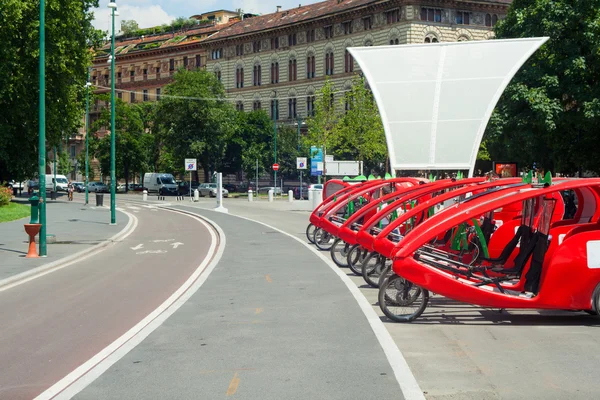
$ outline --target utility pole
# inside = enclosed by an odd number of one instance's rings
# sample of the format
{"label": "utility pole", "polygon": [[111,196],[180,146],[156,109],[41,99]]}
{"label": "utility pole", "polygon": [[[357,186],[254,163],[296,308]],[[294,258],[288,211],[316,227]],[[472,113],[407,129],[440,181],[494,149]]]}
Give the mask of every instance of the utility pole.
{"label": "utility pole", "polygon": [[88,67],[87,79],[86,86],[86,119],[85,123],[86,127],[85,138],[85,204],[88,205],[89,203],[89,193],[88,189],[89,179],[89,90],[91,85],[90,80],[90,68]]}
{"label": "utility pole", "polygon": [[45,117],[45,0],[40,0],[40,20],[39,43],[40,50],[39,65],[39,140],[38,147],[39,155],[38,164],[40,201],[39,206],[41,228],[39,235],[39,255],[43,257],[47,256],[46,235],[46,189],[45,185],[46,161],[46,145],[45,130],[46,126]]}
{"label": "utility pole", "polygon": [[[278,108],[277,93],[275,90],[274,104],[273,111],[274,111],[273,115],[274,123],[274,164],[277,163],[277,120]],[[278,171],[274,170],[274,194],[276,197],[277,179],[277,172]]]}
{"label": "utility pole", "polygon": [[108,6],[111,10],[112,24],[111,47],[111,57],[112,55],[111,64],[111,137],[110,160],[110,172],[111,180],[110,184],[111,196],[110,200],[111,218],[111,225],[116,225],[116,183],[115,148],[116,144],[115,135],[115,69],[116,62],[115,51],[115,13],[117,6],[115,1],[111,0]]}

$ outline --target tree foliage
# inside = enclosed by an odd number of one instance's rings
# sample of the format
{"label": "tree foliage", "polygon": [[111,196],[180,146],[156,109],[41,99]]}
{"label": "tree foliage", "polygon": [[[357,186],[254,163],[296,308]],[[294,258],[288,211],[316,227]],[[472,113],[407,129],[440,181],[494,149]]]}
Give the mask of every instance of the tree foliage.
{"label": "tree foliage", "polygon": [[139,29],[139,27],[138,23],[134,20],[122,20],[121,23],[121,30],[124,35],[128,35],[135,31]]}
{"label": "tree foliage", "polygon": [[546,170],[559,171],[567,173],[583,169],[600,172],[600,160],[596,155],[597,144],[600,140],[600,23],[600,0],[514,0],[506,18],[496,26],[497,38],[515,38],[549,36],[549,41],[532,56],[505,91],[491,119],[485,135],[484,143],[492,158],[498,160],[513,160],[529,166],[535,162]]}
{"label": "tree foliage", "polygon": [[[31,177],[36,173],[38,155],[39,37],[39,0],[0,0],[0,59],[0,109],[4,110],[0,114],[0,181],[9,177],[19,180]],[[89,49],[100,42],[101,33],[92,27],[93,16],[88,10],[99,5],[97,0],[46,0],[46,135],[49,149],[59,144],[60,139],[75,132],[81,124],[87,69],[91,62],[92,55]]]}
{"label": "tree foliage", "polygon": [[157,107],[155,124],[154,128],[162,139],[164,144],[169,150],[179,168],[182,173],[184,158],[196,158],[199,164],[204,170],[207,182],[210,173],[222,165],[226,150],[226,145],[233,137],[234,132],[235,110],[232,105],[225,100],[225,91],[222,84],[213,74],[204,70],[187,71],[182,69],[174,75],[174,81],[166,87],[165,92],[166,96],[162,97]]}

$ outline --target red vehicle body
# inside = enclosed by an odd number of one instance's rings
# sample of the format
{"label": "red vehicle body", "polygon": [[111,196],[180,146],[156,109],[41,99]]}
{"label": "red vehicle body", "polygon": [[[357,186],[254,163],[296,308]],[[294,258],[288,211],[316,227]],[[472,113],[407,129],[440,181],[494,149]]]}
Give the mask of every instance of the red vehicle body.
{"label": "red vehicle body", "polygon": [[[468,199],[433,216],[411,230],[393,250],[393,272],[408,282],[452,299],[487,307],[582,310],[597,312],[600,299],[600,179],[575,179],[562,181],[543,187],[529,185],[504,189],[496,193]],[[494,261],[480,260],[470,266],[423,251],[423,247],[431,240],[443,234],[455,226],[499,209],[505,210],[518,203],[522,203],[521,227],[525,222],[532,233],[525,245],[502,261],[502,267],[494,267]],[[492,236],[489,245],[490,257],[498,257],[504,248],[510,251],[510,241],[516,238],[514,230],[519,221],[512,220],[501,225]],[[562,198],[559,192],[573,190],[578,197],[579,207],[575,217],[566,221],[557,221],[557,205],[561,209]],[[385,240],[387,228],[379,234],[375,248],[387,251],[389,245],[380,243]],[[517,263],[514,253],[522,256]],[[521,271],[513,274],[518,264]]]}

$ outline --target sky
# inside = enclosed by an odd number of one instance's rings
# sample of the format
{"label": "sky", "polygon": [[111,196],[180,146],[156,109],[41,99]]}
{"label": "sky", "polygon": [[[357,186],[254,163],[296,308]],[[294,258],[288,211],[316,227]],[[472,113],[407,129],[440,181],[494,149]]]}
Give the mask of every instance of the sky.
{"label": "sky", "polygon": [[[141,28],[153,27],[167,23],[180,16],[186,17],[220,9],[236,11],[239,7],[245,12],[264,14],[275,12],[278,5],[285,9],[296,7],[300,4],[305,5],[312,4],[323,0],[115,0],[117,4],[119,15],[115,20],[115,30],[119,32],[121,20],[135,20]],[[94,24],[96,28],[106,31],[110,31],[110,10],[107,6],[109,0],[100,0],[100,7],[94,10],[95,20]]]}

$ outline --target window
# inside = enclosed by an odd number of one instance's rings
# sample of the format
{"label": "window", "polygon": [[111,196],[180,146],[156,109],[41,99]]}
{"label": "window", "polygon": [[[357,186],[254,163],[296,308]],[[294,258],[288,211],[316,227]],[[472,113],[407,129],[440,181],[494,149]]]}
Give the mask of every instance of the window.
{"label": "window", "polygon": [[215,71],[215,75],[219,82],[220,80],[221,82],[221,71],[219,70],[220,71]]}
{"label": "window", "polygon": [[330,50],[326,53],[325,58],[325,75],[333,75],[334,73],[334,55],[332,50]]}
{"label": "window", "polygon": [[195,58],[195,65],[197,68],[201,67],[201,57],[200,55],[196,55]]}
{"label": "window", "polygon": [[242,101],[238,101],[236,104],[236,110],[241,112],[244,111],[244,105]]}
{"label": "window", "polygon": [[315,73],[316,67],[315,56],[313,55],[307,57],[307,66],[306,64],[307,72],[307,79],[310,79],[315,78]]}
{"label": "window", "polygon": [[253,44],[253,53],[255,53],[260,52],[261,48],[261,42],[260,40],[258,41],[254,41]]}
{"label": "window", "polygon": [[223,50],[222,48],[217,48],[219,49],[213,49],[211,53],[211,58],[214,60],[222,58]]}
{"label": "window", "polygon": [[273,37],[275,38],[271,38],[271,50],[278,49],[279,47],[279,37]]}
{"label": "window", "polygon": [[441,13],[441,9],[423,8],[421,10],[421,20],[425,21],[442,23]]}
{"label": "window", "polygon": [[456,13],[456,24],[459,25],[469,25],[470,23],[470,14],[469,12],[465,12],[459,11],[457,12]]}
{"label": "window", "polygon": [[296,59],[292,59],[294,60],[289,60],[288,71],[288,80],[291,81],[296,81],[297,79],[297,63]]}
{"label": "window", "polygon": [[143,69],[143,79],[146,80],[147,80],[147,74],[148,70],[147,69]]}
{"label": "window", "polygon": [[236,88],[243,88],[244,86],[244,68],[242,67],[237,67],[236,70]]}
{"label": "window", "polygon": [[279,120],[279,100],[271,100],[271,118],[275,120]]}
{"label": "window", "polygon": [[363,18],[363,24],[364,30],[371,30],[372,28],[372,18],[370,17],[365,17],[367,18]]}
{"label": "window", "polygon": [[161,92],[161,88],[157,88],[156,91],[156,100],[160,100]]}
{"label": "window", "polygon": [[492,26],[495,26],[497,24],[498,20],[498,16],[495,14],[493,15],[492,16]]}
{"label": "window", "polygon": [[183,64],[184,68],[186,68],[187,70],[188,66],[188,57],[186,56],[187,57],[183,57]]}
{"label": "window", "polygon": [[259,65],[255,65],[253,69],[253,86],[260,86],[261,84],[261,74],[262,76],[261,66]]}
{"label": "window", "polygon": [[262,108],[261,103],[261,101],[257,100],[256,99],[253,103],[253,110],[256,111],[261,109]]}
{"label": "window", "polygon": [[136,99],[136,95],[135,92],[131,92],[130,95],[130,103],[135,103]]}
{"label": "window", "polygon": [[244,45],[242,44],[238,45],[236,45],[236,56],[243,56],[244,54]]}
{"label": "window", "polygon": [[288,117],[291,118],[297,118],[297,99],[295,98],[291,98],[289,99],[288,100]]}
{"label": "window", "polygon": [[389,43],[391,45],[398,45],[399,43],[399,39],[395,38],[397,39],[391,39]]}
{"label": "window", "polygon": [[389,24],[396,23],[400,21],[400,13],[399,9],[396,9],[385,12],[387,24]]}
{"label": "window", "polygon": [[123,73],[119,72],[117,74],[117,83],[119,83],[120,85],[122,78],[122,74]]}
{"label": "window", "polygon": [[122,92],[117,92],[117,95],[118,99],[122,99],[123,95],[122,97]]}
{"label": "window", "polygon": [[288,46],[296,46],[297,44],[297,37],[296,33],[294,33],[289,35],[288,36]]}
{"label": "window", "polygon": [[352,21],[346,21],[348,22],[343,22],[342,24],[344,32],[345,35],[352,34],[353,32]]}
{"label": "window", "polygon": [[144,89],[143,92],[143,101],[147,101],[149,100],[148,95],[148,90]]}
{"label": "window", "polygon": [[308,96],[306,100],[307,104],[307,116],[314,116],[315,112],[315,96]]}
{"label": "window", "polygon": [[279,83],[279,66],[278,62],[275,62],[271,64],[271,84],[274,84]]}
{"label": "window", "polygon": [[135,72],[136,71],[132,70],[128,72],[130,72],[130,80],[133,80],[135,76]]}
{"label": "window", "polygon": [[109,76],[110,75],[106,74],[104,76],[104,81],[105,85],[108,85],[109,83]]}
{"label": "window", "polygon": [[156,67],[156,74],[159,75],[160,75],[161,71],[161,68],[160,67]]}
{"label": "window", "polygon": [[170,59],[169,62],[169,71],[171,71],[171,72],[175,70],[175,61],[174,59]]}
{"label": "window", "polygon": [[76,147],[75,145],[71,145],[70,148],[70,158],[75,158],[76,154]]}
{"label": "window", "polygon": [[345,53],[345,71],[346,73],[353,72],[354,61],[352,56],[348,50],[346,50]]}
{"label": "window", "polygon": [[315,41],[315,30],[313,29],[306,31],[306,39],[307,43],[310,43]]}
{"label": "window", "polygon": [[334,38],[333,37],[334,35],[333,26],[332,25],[324,27],[325,38],[328,39]]}
{"label": "window", "polygon": [[435,37],[429,38],[431,37],[426,37],[425,39],[425,43],[437,43],[439,42],[437,38]]}

